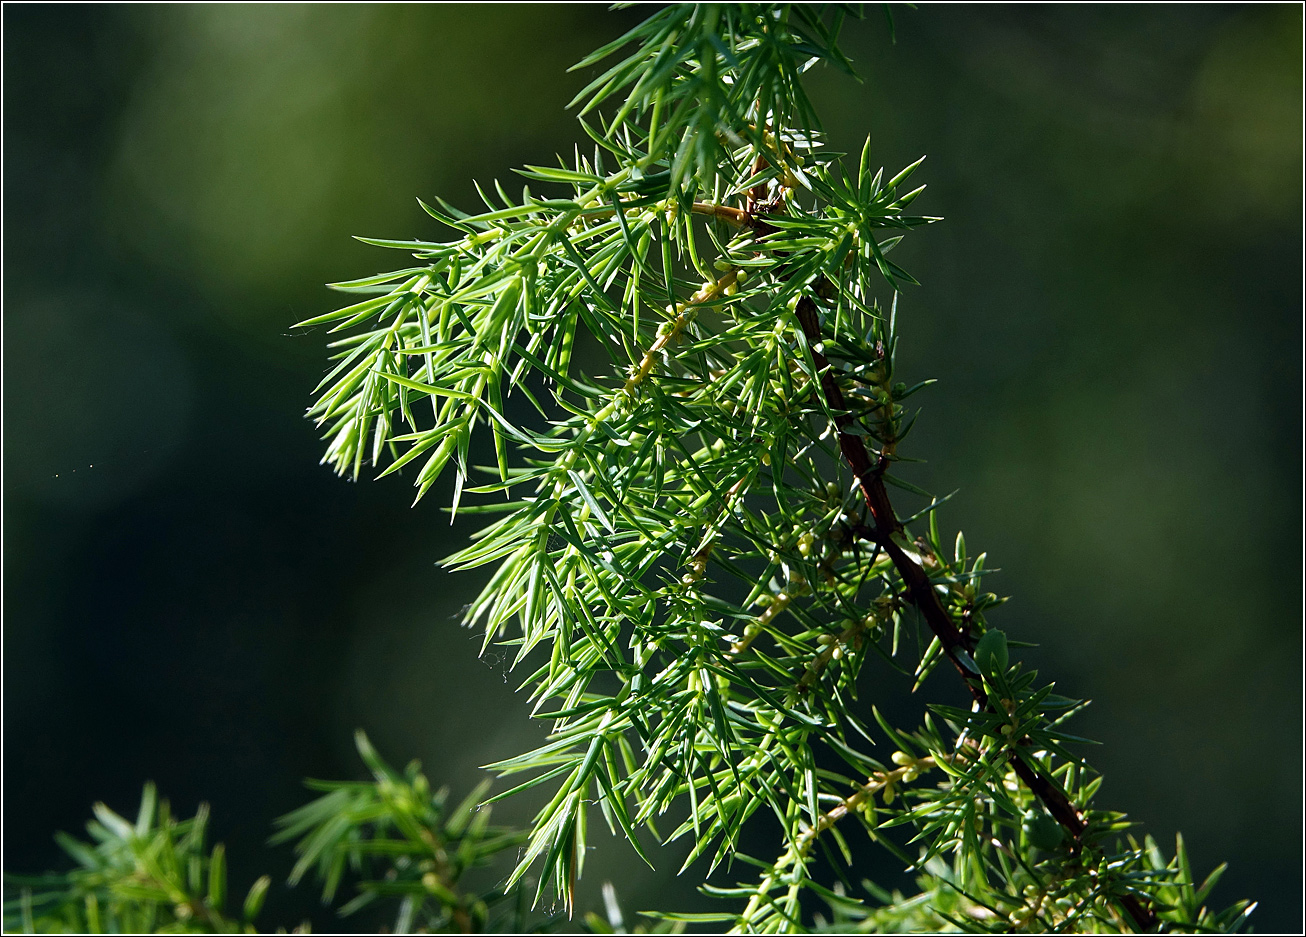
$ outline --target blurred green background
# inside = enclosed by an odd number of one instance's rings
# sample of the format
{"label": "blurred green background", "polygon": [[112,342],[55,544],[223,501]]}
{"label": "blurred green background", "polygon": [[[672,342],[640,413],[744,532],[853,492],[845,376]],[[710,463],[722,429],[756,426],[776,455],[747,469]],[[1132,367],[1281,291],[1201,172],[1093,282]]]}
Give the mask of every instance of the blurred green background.
{"label": "blurred green background", "polygon": [[[361,725],[393,762],[420,756],[434,779],[466,791],[482,765],[540,737],[503,663],[452,620],[481,582],[436,568],[473,526],[449,523],[435,495],[413,511],[404,482],[346,484],[318,465],[320,445],[302,413],[324,365],[324,335],[289,335],[289,325],[335,302],[320,284],[398,266],[403,257],[355,243],[348,236],[443,237],[413,199],[438,195],[472,208],[472,177],[487,180],[570,149],[581,133],[563,107],[585,78],[563,69],[640,18],[591,6],[4,6],[4,868],[32,872],[62,864],[50,833],[80,828],[94,799],[128,811],[149,777],[185,811],[208,798],[232,861],[233,892],[264,870],[284,875],[290,856],[261,847],[272,817],[300,803],[302,776],[358,776],[350,732]],[[1101,801],[1130,813],[1167,845],[1181,828],[1199,868],[1232,862],[1217,899],[1258,898],[1257,930],[1294,930],[1301,918],[1301,488],[1302,14],[1300,6],[932,7],[898,10],[896,46],[877,8],[846,32],[864,84],[818,68],[810,84],[836,149],[858,149],[867,131],[891,171],[925,153],[923,210],[948,219],[907,239],[896,256],[925,283],[903,299],[903,374],[939,378],[913,438],[917,483],[958,494],[943,516],[1004,571],[990,585],[1015,599],[993,619],[1010,634],[1042,644],[1028,656],[1067,693],[1096,700],[1077,730],[1106,743],[1089,754],[1107,777]],[[614,879],[628,908],[692,907],[695,873],[676,879],[679,849],[650,874],[618,843],[591,859],[589,902],[604,876]],[[275,889],[263,922],[333,927],[308,890]],[[495,815],[525,822],[531,804],[507,802]]]}

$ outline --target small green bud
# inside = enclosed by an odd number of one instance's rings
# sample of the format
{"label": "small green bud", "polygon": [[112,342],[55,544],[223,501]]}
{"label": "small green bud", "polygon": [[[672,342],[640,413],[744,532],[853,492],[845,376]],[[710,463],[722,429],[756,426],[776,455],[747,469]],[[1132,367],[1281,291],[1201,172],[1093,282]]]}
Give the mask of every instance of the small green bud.
{"label": "small green bud", "polygon": [[1064,832],[1060,824],[1050,816],[1041,813],[1028,815],[1022,824],[1022,829],[1028,841],[1036,847],[1045,851],[1052,851],[1062,844]]}
{"label": "small green bud", "polygon": [[1001,630],[993,629],[985,632],[976,645],[973,655],[974,660],[984,675],[1005,674],[1009,660],[1006,635]]}

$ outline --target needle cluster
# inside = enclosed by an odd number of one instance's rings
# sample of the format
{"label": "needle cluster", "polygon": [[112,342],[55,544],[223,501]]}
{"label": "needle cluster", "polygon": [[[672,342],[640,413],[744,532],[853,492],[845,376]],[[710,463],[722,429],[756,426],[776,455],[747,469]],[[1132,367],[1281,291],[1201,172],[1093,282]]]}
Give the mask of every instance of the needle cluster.
{"label": "needle cluster", "polygon": [[[688,839],[687,862],[756,871],[736,887],[704,886],[739,908],[697,918],[749,932],[796,931],[833,921],[842,927],[1083,930],[1224,929],[1241,924],[1250,907],[1208,912],[1182,852],[1166,861],[1151,841],[1136,842],[1123,815],[1095,806],[1100,781],[1063,725],[1080,707],[1010,656],[1014,643],[986,619],[1001,599],[982,587],[986,556],[939,540],[936,500],[900,476],[917,390],[896,373],[901,287],[916,281],[888,257],[907,232],[940,219],[912,213],[914,164],[889,176],[872,163],[869,143],[852,162],[826,148],[800,75],[821,62],[852,72],[837,43],[844,12],[794,5],[670,6],[576,66],[608,65],[574,101],[592,149],[554,167],[526,166],[521,196],[482,190],[484,209],[470,215],[444,202],[424,208],[453,234],[441,242],[371,241],[412,254],[415,265],[335,287],[367,298],[302,325],[331,324],[337,360],[310,411],[330,439],[325,461],[355,478],[366,461],[388,473],[412,471],[419,499],[445,470],[454,473],[453,510],[498,515],[448,566],[495,570],[465,618],[491,641],[514,646],[538,717],[551,723],[547,744],[490,766],[500,775],[526,778],[494,799],[541,786],[549,791],[508,885],[539,867],[538,899],[549,888],[568,905],[585,864],[591,807],[651,863],[646,843]],[[880,717],[876,696],[917,691],[941,662],[954,671],[972,706],[936,705],[909,731]],[[854,885],[852,833],[866,836],[921,873],[921,894],[908,898]],[[740,830],[760,812],[782,827],[774,861],[741,855]],[[900,681],[867,687],[862,667],[873,657],[887,662]],[[480,469],[469,460],[478,430],[493,438],[496,465]],[[926,503],[901,517],[888,497],[893,485]]]}

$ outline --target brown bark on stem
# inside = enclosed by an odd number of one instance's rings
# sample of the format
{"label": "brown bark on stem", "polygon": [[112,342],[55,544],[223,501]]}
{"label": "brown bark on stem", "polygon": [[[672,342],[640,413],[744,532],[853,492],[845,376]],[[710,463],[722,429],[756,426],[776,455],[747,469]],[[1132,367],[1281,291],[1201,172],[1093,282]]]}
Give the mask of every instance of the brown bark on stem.
{"label": "brown bark on stem", "polygon": [[[819,310],[811,296],[801,297],[795,311],[808,344],[827,406],[834,412],[841,454],[853,472],[873,519],[872,539],[887,553],[906,586],[906,597],[920,612],[980,708],[988,708],[988,700],[980,679],[961,660],[959,652],[969,654],[973,646],[943,606],[924,569],[894,541],[894,534],[903,535],[903,527],[892,508],[883,479],[888,460],[881,454],[873,463],[861,436],[843,431],[853,419],[829,362],[821,350],[822,337]],[[1087,824],[1061,788],[1032,767],[1015,748],[1009,753],[1013,771],[1071,837],[1077,852]],[[749,192],[746,211],[707,203],[695,203],[695,213],[707,214],[740,227],[749,227],[763,235],[774,229],[756,214],[764,196],[756,189]],[[1158,924],[1154,913],[1133,895],[1119,896],[1118,902],[1141,931],[1154,930]],[[755,172],[765,169],[765,162],[759,157]]]}
{"label": "brown bark on stem", "polygon": [[[810,351],[828,408],[834,411],[841,453],[854,474],[873,519],[872,535],[877,545],[887,553],[907,587],[907,599],[915,605],[941,643],[944,652],[981,708],[989,706],[981,681],[962,661],[958,652],[971,652],[969,637],[958,628],[942,604],[926,573],[895,541],[894,535],[903,535],[903,528],[892,507],[882,478],[888,462],[882,455],[873,462],[861,436],[843,431],[853,421],[837,379],[821,349],[822,336],[818,309],[813,299],[805,295],[795,309]],[[1060,788],[1033,768],[1018,751],[1013,749],[1009,756],[1014,772],[1071,836],[1077,850],[1086,827],[1082,817]],[[1152,930],[1156,925],[1155,915],[1133,896],[1122,896],[1117,900],[1141,930]]]}

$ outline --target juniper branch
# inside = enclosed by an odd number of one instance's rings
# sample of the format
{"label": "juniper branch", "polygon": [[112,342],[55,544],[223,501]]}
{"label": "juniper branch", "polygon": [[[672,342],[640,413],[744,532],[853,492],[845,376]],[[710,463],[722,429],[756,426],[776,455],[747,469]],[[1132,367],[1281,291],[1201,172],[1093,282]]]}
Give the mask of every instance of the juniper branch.
{"label": "juniper branch", "polygon": [[[502,775],[529,774],[515,790],[550,787],[512,881],[541,864],[539,895],[549,886],[568,905],[585,860],[588,803],[644,856],[637,826],[660,839],[691,838],[689,861],[708,855],[711,869],[734,857],[743,825],[760,809],[782,819],[783,857],[762,879],[791,885],[785,914],[754,920],[748,911],[723,917],[740,926],[801,928],[801,894],[830,897],[802,860],[819,835],[853,814],[907,865],[928,870],[923,902],[888,900],[919,923],[1054,920],[1057,927],[1152,928],[1160,920],[1238,926],[1248,906],[1217,914],[1169,899],[1183,865],[1127,837],[1123,816],[1090,807],[1101,780],[1067,746],[1080,742],[1061,725],[1080,705],[1036,684],[983,614],[1002,600],[980,590],[985,555],[971,559],[959,534],[952,561],[941,555],[935,498],[921,511],[930,533],[914,539],[888,497],[889,471],[912,424],[902,403],[919,388],[893,382],[900,288],[915,279],[887,256],[906,232],[939,219],[907,213],[922,189],[905,186],[920,161],[887,180],[871,166],[869,142],[853,172],[825,149],[799,76],[818,61],[850,69],[836,42],[844,13],[799,6],[669,6],[580,65],[612,61],[577,98],[594,154],[520,172],[530,181],[565,190],[565,197],[486,195],[480,214],[423,206],[458,235],[451,241],[373,243],[411,251],[421,265],[337,286],[380,295],[310,321],[347,329],[374,317],[377,325],[336,343],[338,362],[311,412],[331,436],[327,459],[349,474],[391,452],[386,474],[414,465],[419,499],[450,464],[455,469],[453,510],[501,513],[450,566],[497,568],[465,619],[527,659],[540,648],[526,685],[553,730],[543,746],[491,766]],[[915,732],[867,723],[858,676],[870,653],[920,684],[945,657],[970,691],[971,711],[937,704]],[[881,809],[858,778],[895,777],[875,753],[887,737],[897,758],[942,769],[942,785],[905,791],[899,807],[887,782]],[[471,439],[478,426],[488,427],[497,453],[489,483],[469,488]],[[577,367],[571,354],[584,330],[608,356],[607,378]],[[914,860],[877,830],[910,825],[922,847]],[[930,630],[914,655],[903,646],[910,606]],[[536,422],[510,415],[504,400],[516,392],[535,412]],[[463,495],[508,494],[505,505],[463,505]],[[891,912],[849,899],[870,923]],[[757,910],[754,886],[728,892]],[[670,812],[680,823],[663,836],[654,821]],[[968,897],[962,907],[941,893],[943,884]]]}

